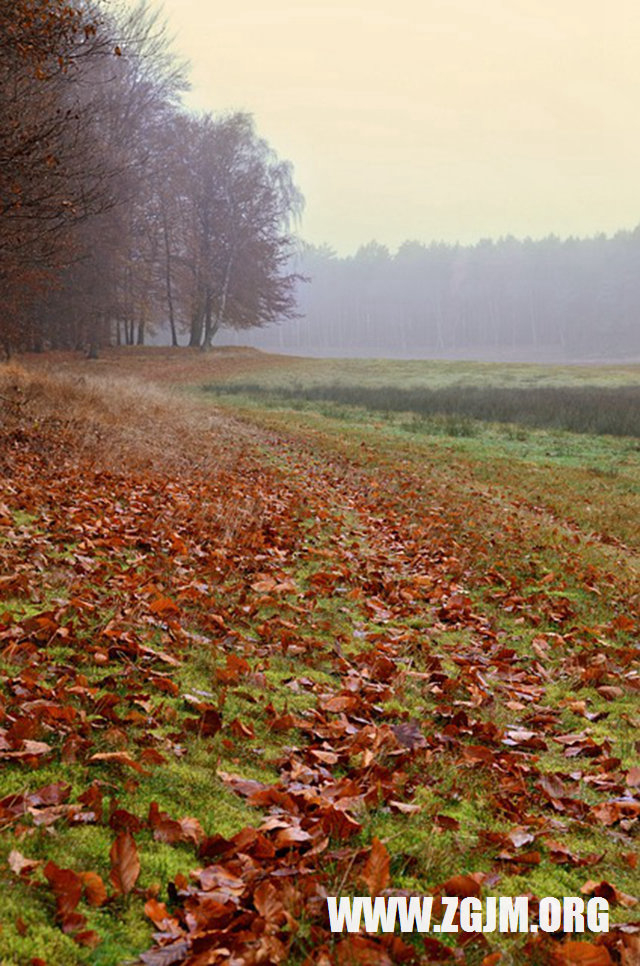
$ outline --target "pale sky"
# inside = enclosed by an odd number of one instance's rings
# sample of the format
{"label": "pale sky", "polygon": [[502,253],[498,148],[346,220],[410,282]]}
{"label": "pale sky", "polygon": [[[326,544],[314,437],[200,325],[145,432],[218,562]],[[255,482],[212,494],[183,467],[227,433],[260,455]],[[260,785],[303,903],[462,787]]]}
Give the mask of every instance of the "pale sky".
{"label": "pale sky", "polygon": [[193,89],[186,102],[195,109],[248,111],[254,115],[258,130],[284,158],[291,160],[307,203],[300,234],[312,243],[327,243],[344,255],[373,238],[393,249],[405,239],[473,242],[483,237],[608,234],[640,223],[640,6],[637,0],[299,0],[290,3],[263,0],[165,0],[164,7],[179,52],[191,61]]}

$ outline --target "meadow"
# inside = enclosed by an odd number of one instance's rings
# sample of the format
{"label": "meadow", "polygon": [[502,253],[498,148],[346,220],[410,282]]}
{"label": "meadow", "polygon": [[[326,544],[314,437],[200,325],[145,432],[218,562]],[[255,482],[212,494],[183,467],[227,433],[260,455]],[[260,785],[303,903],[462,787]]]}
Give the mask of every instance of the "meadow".
{"label": "meadow", "polygon": [[[76,356],[29,357],[1,372],[0,692],[2,696],[0,806],[1,964],[49,966],[224,962],[223,948],[245,961],[311,964],[465,963],[469,966],[634,963],[639,947],[637,923],[638,689],[640,453],[636,436],[580,433],[457,412],[420,412],[303,394],[329,384],[373,391],[383,385],[406,391],[575,387],[634,394],[638,368],[568,370],[464,364],[294,360],[235,351],[114,350],[92,365]],[[612,931],[599,935],[331,935],[324,896],[370,894],[477,896],[529,894],[532,915],[542,895],[600,895],[610,899]]]}
{"label": "meadow", "polygon": [[443,419],[453,435],[471,435],[474,429],[472,421],[512,423],[522,427],[553,428],[585,433],[640,437],[640,366],[549,366],[436,361],[348,360],[296,360],[290,371],[280,368],[262,370],[252,382],[243,381],[239,375],[211,385],[211,391],[278,399],[295,404],[301,402],[332,402],[349,406],[359,406],[371,411],[412,413],[425,420]]}

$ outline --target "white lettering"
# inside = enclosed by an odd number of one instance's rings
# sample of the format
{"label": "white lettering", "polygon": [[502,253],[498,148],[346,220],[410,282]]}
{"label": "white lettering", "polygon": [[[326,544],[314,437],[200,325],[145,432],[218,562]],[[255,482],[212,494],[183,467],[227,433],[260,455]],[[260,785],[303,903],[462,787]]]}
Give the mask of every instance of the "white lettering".
{"label": "white lettering", "polygon": [[458,925],[454,923],[454,919],[457,909],[459,900],[458,897],[450,897],[444,896],[440,898],[445,907],[445,913],[440,926],[440,931],[445,932],[459,932]]}
{"label": "white lettering", "polygon": [[466,932],[482,932],[482,904],[479,898],[467,897],[460,901],[459,913],[460,925],[461,929]]}
{"label": "white lettering", "polygon": [[540,900],[539,907],[539,924],[541,929],[546,932],[555,932],[560,929],[562,921],[562,905],[558,899],[553,897],[545,897]]}
{"label": "white lettering", "polygon": [[594,932],[605,932],[609,930],[609,902],[605,899],[601,897],[593,897],[587,903],[587,923],[588,929]]}
{"label": "white lettering", "polygon": [[516,897],[500,897],[499,902],[499,926],[500,932],[528,932],[528,899],[525,895]]}

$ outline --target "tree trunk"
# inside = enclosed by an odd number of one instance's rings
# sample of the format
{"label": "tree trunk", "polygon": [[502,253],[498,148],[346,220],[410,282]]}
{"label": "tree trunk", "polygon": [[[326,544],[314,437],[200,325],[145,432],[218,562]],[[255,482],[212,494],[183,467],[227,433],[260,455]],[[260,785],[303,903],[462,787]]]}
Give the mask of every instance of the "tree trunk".
{"label": "tree trunk", "polygon": [[215,321],[212,325],[210,308],[209,304],[209,313],[205,335],[205,341],[203,347],[210,348],[213,339],[223,322],[226,309],[230,279],[231,270],[233,258],[230,257],[226,267],[220,301],[216,315]]}
{"label": "tree trunk", "polygon": [[190,332],[189,347],[194,348],[200,347],[202,338],[203,322],[203,314],[199,305],[195,305],[193,310],[191,320]]}
{"label": "tree trunk", "polygon": [[134,344],[134,325],[133,320],[125,319],[124,321],[125,343],[128,347]]}
{"label": "tree trunk", "polygon": [[204,337],[200,347],[203,352],[211,348],[211,340],[214,333],[212,331],[213,320],[212,315],[212,294],[210,289],[207,289],[204,314]]}
{"label": "tree trunk", "polygon": [[171,341],[172,347],[176,347],[179,345],[177,337],[174,308],[171,274],[171,255],[167,225],[166,212],[163,207],[163,231],[165,244],[166,266],[165,276],[166,294],[171,334]]}

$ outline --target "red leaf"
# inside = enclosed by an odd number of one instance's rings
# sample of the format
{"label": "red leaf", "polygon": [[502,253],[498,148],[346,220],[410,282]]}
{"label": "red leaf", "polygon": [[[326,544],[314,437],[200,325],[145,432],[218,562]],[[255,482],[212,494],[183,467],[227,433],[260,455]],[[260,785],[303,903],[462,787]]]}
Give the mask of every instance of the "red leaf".
{"label": "red leaf", "polygon": [[439,890],[442,895],[464,897],[479,897],[481,890],[480,881],[473,875],[458,875],[450,878],[439,886]]}

